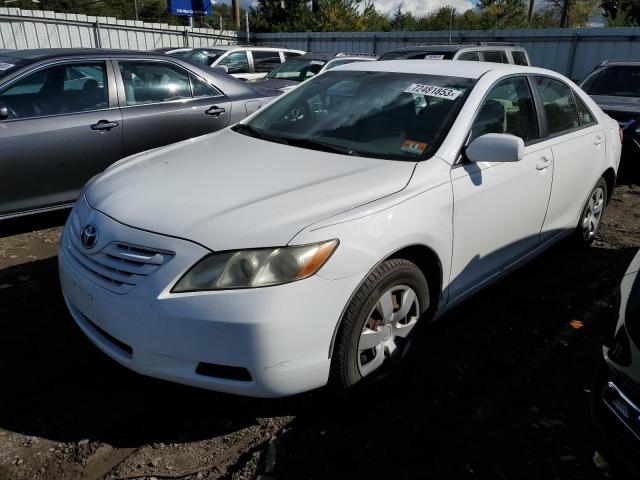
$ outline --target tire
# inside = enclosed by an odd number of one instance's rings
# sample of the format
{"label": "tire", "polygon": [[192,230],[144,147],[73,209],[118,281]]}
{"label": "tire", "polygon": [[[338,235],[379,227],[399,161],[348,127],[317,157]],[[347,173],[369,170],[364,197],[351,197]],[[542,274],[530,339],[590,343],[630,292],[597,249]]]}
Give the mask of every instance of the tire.
{"label": "tire", "polygon": [[607,184],[604,178],[601,177],[590,193],[581,213],[579,221],[573,236],[574,243],[584,246],[589,246],[595,238],[601,225],[608,199],[608,189]]}
{"label": "tire", "polygon": [[[339,390],[345,390],[364,380],[375,379],[384,376],[401,365],[415,335],[415,327],[420,317],[429,307],[429,290],[426,278],[420,269],[413,263],[404,259],[392,259],[383,262],[366,278],[352,298],[342,317],[333,353],[330,383]],[[367,348],[370,344],[375,346]]]}

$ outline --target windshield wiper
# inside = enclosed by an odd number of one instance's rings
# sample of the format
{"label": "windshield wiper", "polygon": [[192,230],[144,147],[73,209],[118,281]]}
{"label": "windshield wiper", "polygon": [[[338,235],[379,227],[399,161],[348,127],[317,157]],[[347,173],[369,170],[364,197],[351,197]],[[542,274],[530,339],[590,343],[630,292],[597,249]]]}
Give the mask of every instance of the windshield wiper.
{"label": "windshield wiper", "polygon": [[297,139],[287,138],[287,142],[291,145],[306,148],[323,151],[353,156],[361,156],[359,153],[349,148],[332,144],[317,141],[309,139]]}
{"label": "windshield wiper", "polygon": [[243,131],[256,138],[260,139],[274,142],[288,145],[290,143],[288,141],[280,137],[275,136],[264,133],[247,124],[240,123],[231,128],[236,132],[240,133]]}

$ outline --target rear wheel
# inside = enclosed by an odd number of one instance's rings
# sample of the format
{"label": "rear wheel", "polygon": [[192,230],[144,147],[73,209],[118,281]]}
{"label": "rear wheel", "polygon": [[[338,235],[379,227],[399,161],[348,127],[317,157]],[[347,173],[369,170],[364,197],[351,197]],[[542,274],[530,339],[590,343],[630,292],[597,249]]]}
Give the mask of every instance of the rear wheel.
{"label": "rear wheel", "polygon": [[346,389],[366,378],[377,378],[402,364],[406,354],[411,345],[420,316],[429,307],[429,292],[427,282],[421,270],[412,262],[402,259],[392,259],[384,262],[373,271],[357,291],[344,314],[337,338],[332,361],[332,382],[341,389]]}
{"label": "rear wheel", "polygon": [[593,189],[583,210],[574,237],[577,242],[585,245],[589,245],[593,242],[601,224],[608,197],[608,191],[607,184],[604,178],[601,178]]}

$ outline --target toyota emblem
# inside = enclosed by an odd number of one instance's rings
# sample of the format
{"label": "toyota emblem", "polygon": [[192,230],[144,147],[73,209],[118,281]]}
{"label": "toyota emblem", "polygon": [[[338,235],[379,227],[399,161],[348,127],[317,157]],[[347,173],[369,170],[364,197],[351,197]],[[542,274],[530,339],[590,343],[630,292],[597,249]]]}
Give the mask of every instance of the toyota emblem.
{"label": "toyota emblem", "polygon": [[98,238],[98,229],[94,224],[90,223],[85,226],[80,235],[80,239],[83,245],[87,249],[91,249],[96,245]]}

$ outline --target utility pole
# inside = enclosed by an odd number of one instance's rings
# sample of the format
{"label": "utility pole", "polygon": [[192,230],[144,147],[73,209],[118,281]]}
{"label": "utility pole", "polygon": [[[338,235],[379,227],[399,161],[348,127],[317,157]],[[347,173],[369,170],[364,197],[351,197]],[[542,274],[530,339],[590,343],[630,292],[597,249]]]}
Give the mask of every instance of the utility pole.
{"label": "utility pole", "polygon": [[530,0],[529,4],[528,17],[528,23],[532,22],[531,21],[534,5],[535,0]]}
{"label": "utility pole", "polygon": [[133,1],[134,5],[134,9],[135,19],[137,22],[139,18],[138,14],[138,11],[137,0],[135,0]]}
{"label": "utility pole", "polygon": [[566,26],[569,7],[570,0],[564,0],[563,5],[563,7],[560,22],[560,28],[565,28]]}
{"label": "utility pole", "polygon": [[245,13],[246,31],[246,42],[249,43],[250,41],[250,37],[249,18],[249,14],[247,10]]}
{"label": "utility pole", "polygon": [[449,44],[453,43],[452,42],[452,26],[455,9],[452,7],[451,6],[450,13],[449,32]]}
{"label": "utility pole", "polygon": [[223,19],[221,15],[219,17],[220,33],[221,35],[223,31]]}
{"label": "utility pole", "polygon": [[236,31],[240,30],[240,7],[239,0],[232,0],[232,15],[233,19],[234,27]]}

